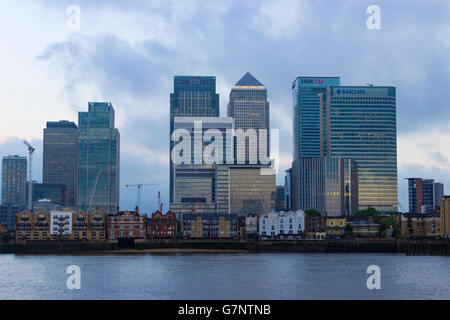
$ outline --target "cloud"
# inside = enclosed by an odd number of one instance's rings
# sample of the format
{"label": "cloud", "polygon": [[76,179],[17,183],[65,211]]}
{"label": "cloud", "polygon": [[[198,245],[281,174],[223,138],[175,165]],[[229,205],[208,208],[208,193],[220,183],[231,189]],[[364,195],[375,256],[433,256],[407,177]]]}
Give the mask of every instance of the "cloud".
{"label": "cloud", "polygon": [[[271,110],[271,128],[280,128],[280,172],[277,183],[283,183],[283,173],[292,159],[292,109],[291,84],[297,75],[341,76],[343,85],[372,83],[376,85],[393,85],[397,87],[399,154],[399,178],[414,172],[407,168],[420,167],[444,175],[448,167],[449,124],[450,110],[447,105],[450,97],[448,72],[450,68],[449,40],[450,24],[448,20],[450,4],[440,1],[379,1],[382,17],[382,30],[371,31],[366,28],[366,9],[372,2],[362,1],[253,1],[95,1],[76,1],[81,10],[81,28],[76,33],[66,29],[67,7],[73,1],[43,1],[32,4],[4,1],[0,6],[0,30],[7,30],[8,50],[0,51],[0,60],[7,61],[0,77],[0,107],[3,115],[0,119],[0,142],[12,136],[42,139],[42,128],[47,120],[67,119],[75,121],[77,112],[87,110],[87,101],[111,101],[116,111],[116,123],[121,133],[122,159],[122,181],[129,183],[159,179],[163,196],[167,197],[168,187],[167,162],[169,131],[169,95],[173,88],[173,76],[186,74],[215,75],[221,102],[221,111],[224,116],[230,88],[248,70],[267,86]],[[134,202],[129,189],[123,192],[123,205],[131,208]],[[29,21],[25,26],[16,21]]]}

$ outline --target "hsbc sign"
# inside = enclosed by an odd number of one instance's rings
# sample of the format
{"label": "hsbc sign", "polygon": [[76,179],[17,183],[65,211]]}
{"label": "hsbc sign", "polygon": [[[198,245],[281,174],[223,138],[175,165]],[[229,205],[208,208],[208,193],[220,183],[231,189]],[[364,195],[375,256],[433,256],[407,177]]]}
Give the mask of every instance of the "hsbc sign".
{"label": "hsbc sign", "polygon": [[320,79],[301,79],[301,84],[310,84],[312,85],[317,84],[323,84],[324,82],[324,80]]}

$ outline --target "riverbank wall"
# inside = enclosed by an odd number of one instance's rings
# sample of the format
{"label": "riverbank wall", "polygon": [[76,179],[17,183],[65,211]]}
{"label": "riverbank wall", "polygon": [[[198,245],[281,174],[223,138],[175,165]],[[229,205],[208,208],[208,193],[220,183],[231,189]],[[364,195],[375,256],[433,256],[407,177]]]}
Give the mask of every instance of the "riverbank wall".
{"label": "riverbank wall", "polygon": [[68,240],[55,241],[45,240],[40,241],[34,240],[14,240],[7,243],[0,243],[0,253],[6,254],[10,253],[19,254],[84,254],[134,252],[132,253],[159,251],[166,249],[172,252],[194,251],[205,252],[211,251],[218,252],[236,251],[243,252],[288,252],[311,253],[397,253],[409,255],[450,255],[450,240],[375,240],[367,239],[345,240],[315,240],[281,241],[209,240],[180,240],[136,240],[130,247],[121,248],[116,241],[90,241]]}

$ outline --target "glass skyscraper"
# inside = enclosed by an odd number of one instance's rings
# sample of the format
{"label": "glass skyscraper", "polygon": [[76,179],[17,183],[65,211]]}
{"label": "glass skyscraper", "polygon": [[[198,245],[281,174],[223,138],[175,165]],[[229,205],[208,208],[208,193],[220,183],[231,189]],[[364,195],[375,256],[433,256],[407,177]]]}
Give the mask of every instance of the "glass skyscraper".
{"label": "glass skyscraper", "polygon": [[[316,157],[312,158],[301,158],[295,161],[292,169],[293,181],[293,189],[302,191],[294,194],[292,199],[296,209],[306,210],[311,209],[318,210],[322,215],[333,216],[340,216],[344,214],[353,214],[357,211],[358,191],[358,175],[357,166],[354,160],[335,157]],[[346,176],[349,181],[346,181]]]}
{"label": "glass skyscraper", "polygon": [[14,155],[4,156],[2,163],[2,204],[26,205],[27,193],[27,158],[22,156]]}
{"label": "glass skyscraper", "polygon": [[321,112],[319,94],[324,93],[328,86],[340,86],[340,77],[297,77],[292,86],[293,96],[293,159],[302,158],[320,157],[320,118]]}
{"label": "glass skyscraper", "polygon": [[43,149],[43,183],[50,185],[65,185],[67,192],[67,197],[61,205],[72,207],[76,207],[77,161],[78,139],[78,130],[77,126],[74,122],[64,121],[47,122],[47,126],[44,130]]}
{"label": "glass skyscraper", "polygon": [[397,183],[397,146],[396,123],[396,87],[354,86],[332,86],[327,88],[326,92],[320,100],[322,110],[321,119],[320,147],[322,156],[351,158],[357,162],[358,170],[358,183],[359,209],[371,207],[383,212],[396,212],[398,206]]}
{"label": "glass skyscraper", "polygon": [[101,210],[105,214],[115,214],[119,205],[119,199],[120,137],[118,129],[115,128],[114,113],[114,109],[111,103],[103,102],[89,102],[88,108],[88,112],[79,112],[78,160],[77,207],[82,210],[92,212],[97,209]]}
{"label": "glass skyscraper", "polygon": [[[229,213],[229,187],[229,177],[228,168],[224,165],[227,161],[227,155],[233,159],[232,140],[232,131],[234,127],[234,122],[232,118],[224,117],[174,117],[173,129],[183,131],[182,139],[175,141],[174,155],[171,155],[173,184],[173,199],[170,203],[170,209],[175,213],[219,213],[224,214]],[[220,144],[215,145],[218,149],[212,148],[213,142],[218,143],[221,139]],[[178,149],[179,144],[183,145],[183,149]],[[196,137],[196,126],[198,132]]]}
{"label": "glass skyscraper", "polygon": [[[219,117],[219,94],[216,93],[216,78],[213,76],[174,76],[174,92],[170,94],[170,135],[169,139],[170,143],[170,154],[172,153],[173,143],[171,138],[174,130],[174,121],[175,117]],[[174,202],[174,169],[172,159],[170,159],[170,173],[169,194],[170,202]]]}
{"label": "glass skyscraper", "polygon": [[[230,97],[227,112],[228,117],[232,117],[235,121],[235,130],[241,129],[245,132],[250,129],[255,130],[255,139],[256,143],[251,143],[251,141],[244,141],[240,144],[237,140],[236,151],[237,159],[241,159],[247,163],[255,164],[263,162],[265,165],[264,161],[258,161],[259,157],[259,147],[263,148],[262,152],[267,160],[270,154],[270,114],[269,104],[267,97],[267,90],[262,83],[261,83],[248,72],[235,84],[230,93]],[[260,130],[266,130],[266,137],[265,141],[259,141]]]}

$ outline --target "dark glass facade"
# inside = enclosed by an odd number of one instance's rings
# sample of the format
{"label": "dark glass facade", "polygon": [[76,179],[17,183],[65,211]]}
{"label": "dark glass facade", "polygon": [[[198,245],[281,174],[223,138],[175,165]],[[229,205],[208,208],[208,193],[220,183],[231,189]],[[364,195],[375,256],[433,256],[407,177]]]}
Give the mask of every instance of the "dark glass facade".
{"label": "dark glass facade", "polygon": [[358,205],[358,175],[356,163],[350,159],[334,157],[320,157],[318,158],[301,158],[295,161],[292,169],[293,185],[293,190],[299,190],[302,192],[295,192],[292,199],[295,209],[305,210],[312,209],[318,210],[322,215],[333,216],[341,216],[345,214],[353,214],[357,211]]}
{"label": "dark glass facade", "polygon": [[50,203],[63,206],[68,206],[68,198],[67,187],[62,184],[55,184],[37,183],[33,183],[33,191],[32,189],[33,197],[33,202],[38,201],[44,199],[48,199],[52,201]]}
{"label": "dark glass facade", "polygon": [[105,214],[115,214],[119,205],[120,134],[114,123],[114,109],[111,103],[103,102],[89,102],[89,112],[79,112],[78,161],[77,208],[87,212],[92,212],[98,209]]}
{"label": "dark glass facade", "polygon": [[11,205],[1,204],[0,207],[0,224],[1,224],[7,227],[9,231],[14,231],[16,228],[16,217],[19,212],[24,209],[25,209],[25,206],[15,205]]}
{"label": "dark glass facade", "polygon": [[371,207],[383,212],[397,212],[398,205],[397,182],[397,146],[396,123],[396,87],[376,87],[372,86],[364,87],[336,86],[329,87],[320,100],[323,111],[321,115],[321,135],[320,147],[322,156],[348,158],[356,161],[358,168],[358,187],[359,209]]}
{"label": "dark glass facade", "polygon": [[44,130],[43,157],[43,183],[49,185],[64,185],[67,190],[67,199],[62,203],[56,202],[65,206],[72,207],[76,207],[77,177],[77,161],[78,139],[78,130],[77,125],[73,122],[63,121],[57,122],[47,122],[47,126]]}
{"label": "dark glass facade", "polygon": [[340,77],[298,77],[294,82],[292,86],[293,96],[293,160],[304,157],[308,158],[321,156],[320,149],[320,119],[321,112],[320,105],[319,94],[325,93],[328,86],[340,86]]}
{"label": "dark glass facade", "polygon": [[[169,139],[170,143],[170,153],[172,152],[173,144],[171,140],[172,134],[174,130],[174,117],[219,117],[219,94],[216,93],[216,78],[213,76],[174,76],[174,92],[170,94],[170,135]],[[170,179],[169,186],[170,202],[174,202],[174,172],[172,159],[170,159]]]}
{"label": "dark glass facade", "polygon": [[26,204],[27,186],[27,158],[16,155],[11,156],[7,156],[3,157],[2,164],[2,204],[9,204],[24,205]]}

